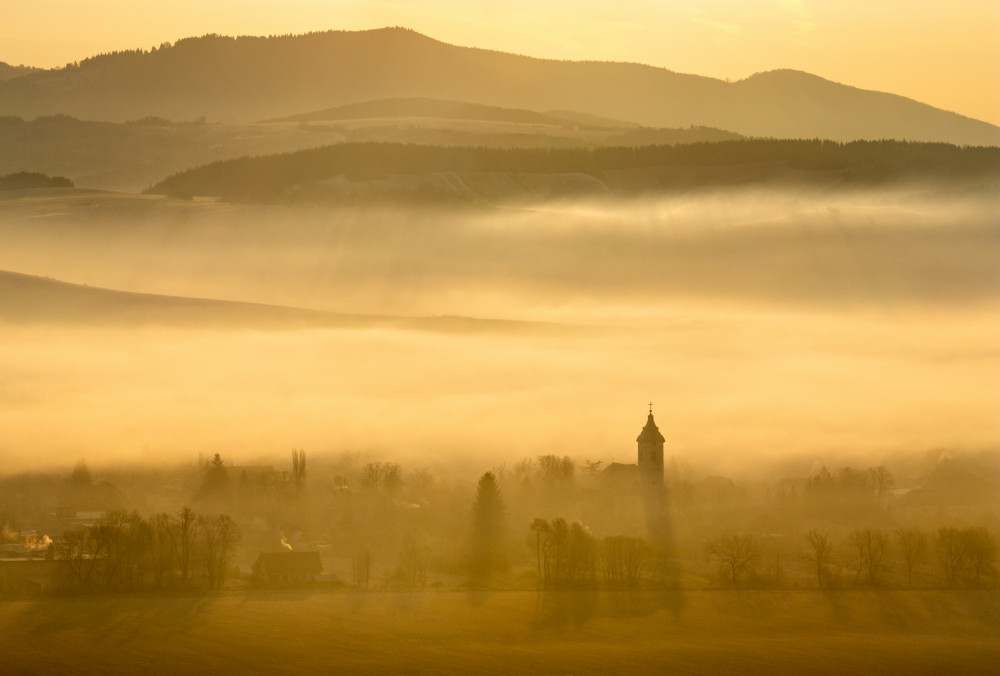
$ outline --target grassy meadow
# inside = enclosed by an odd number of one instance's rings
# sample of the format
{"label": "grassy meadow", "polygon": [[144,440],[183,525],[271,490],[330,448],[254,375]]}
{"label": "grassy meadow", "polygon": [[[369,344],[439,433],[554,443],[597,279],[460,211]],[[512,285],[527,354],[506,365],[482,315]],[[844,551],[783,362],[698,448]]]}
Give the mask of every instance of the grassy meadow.
{"label": "grassy meadow", "polygon": [[263,673],[549,673],[568,674],[647,673],[895,673],[918,674],[994,673],[1000,657],[1000,591],[906,591],[704,591],[585,594],[541,597],[533,592],[414,592],[360,593],[261,592],[215,596],[143,596],[53,598],[0,604],[0,633],[7,673]]}

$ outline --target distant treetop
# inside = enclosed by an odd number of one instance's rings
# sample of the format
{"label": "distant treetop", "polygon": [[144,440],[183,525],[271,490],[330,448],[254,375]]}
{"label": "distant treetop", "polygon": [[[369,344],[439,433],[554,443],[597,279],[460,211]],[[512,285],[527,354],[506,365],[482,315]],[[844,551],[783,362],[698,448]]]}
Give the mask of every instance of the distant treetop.
{"label": "distant treetop", "polygon": [[42,188],[71,188],[75,186],[68,178],[60,176],[50,177],[44,174],[35,172],[22,171],[10,174],[0,177],[0,190],[16,190]]}

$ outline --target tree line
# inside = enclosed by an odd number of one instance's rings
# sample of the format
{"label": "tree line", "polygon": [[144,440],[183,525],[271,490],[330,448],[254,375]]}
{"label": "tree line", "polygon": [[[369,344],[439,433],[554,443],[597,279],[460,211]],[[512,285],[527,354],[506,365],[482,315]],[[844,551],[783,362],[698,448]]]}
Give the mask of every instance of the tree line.
{"label": "tree line", "polygon": [[[828,588],[849,585],[878,587],[887,584],[889,575],[893,570],[906,587],[914,587],[914,571],[927,564],[935,564],[947,587],[980,587],[987,577],[996,574],[998,546],[995,536],[984,527],[944,527],[932,532],[913,527],[893,530],[874,528],[855,528],[840,543],[820,529],[811,529],[803,535],[806,547],[805,557],[811,565],[817,587]],[[761,537],[751,534],[723,534],[708,541],[705,546],[706,559],[713,565],[718,579],[727,586],[782,586],[780,565],[776,567],[774,577],[766,581],[760,576],[758,568],[766,546]]]}
{"label": "tree line", "polygon": [[241,530],[235,520],[227,514],[211,515],[197,514],[189,507],[185,507],[175,514],[161,513],[144,517],[137,512],[120,508],[109,511],[94,525],[77,527],[66,531],[54,555],[65,562],[63,569],[65,586],[76,591],[93,591],[98,590],[119,592],[152,589],[205,587],[218,590],[224,586],[235,550],[241,538]]}
{"label": "tree line", "polygon": [[[623,146],[591,148],[511,148],[439,146],[374,142],[346,143],[288,153],[220,161],[174,174],[146,191],[150,193],[179,196],[203,195],[238,201],[263,201],[292,197],[296,192],[326,179],[341,176],[360,181],[383,178],[391,174],[421,174],[439,172],[561,173],[585,173],[599,178],[608,171],[740,165],[780,164],[805,172],[839,172],[844,185],[858,186],[873,185],[896,179],[917,178],[958,180],[1000,174],[1000,147],[962,147],[941,143],[921,143],[901,141],[856,141],[845,143],[823,140],[743,139],[675,145]],[[691,179],[685,177],[683,185],[689,186]]]}

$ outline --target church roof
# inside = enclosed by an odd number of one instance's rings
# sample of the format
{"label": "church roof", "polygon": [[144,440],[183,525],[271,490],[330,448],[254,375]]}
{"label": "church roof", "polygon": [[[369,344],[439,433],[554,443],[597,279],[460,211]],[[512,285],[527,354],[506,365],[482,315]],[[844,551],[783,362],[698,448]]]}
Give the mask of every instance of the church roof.
{"label": "church roof", "polygon": [[640,443],[663,443],[665,439],[660,432],[654,421],[652,412],[650,412],[645,426],[642,430],[636,441]]}

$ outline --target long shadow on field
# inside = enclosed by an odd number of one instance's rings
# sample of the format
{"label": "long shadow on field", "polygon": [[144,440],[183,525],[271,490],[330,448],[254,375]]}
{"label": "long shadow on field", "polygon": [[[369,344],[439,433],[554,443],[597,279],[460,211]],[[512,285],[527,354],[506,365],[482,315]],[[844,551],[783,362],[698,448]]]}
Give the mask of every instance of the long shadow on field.
{"label": "long shadow on field", "polygon": [[657,596],[660,607],[678,616],[683,609],[684,601],[681,585],[678,550],[674,534],[669,495],[665,486],[645,487],[642,493],[643,509],[645,514],[649,538],[654,550],[652,565],[653,578],[659,588]]}
{"label": "long shadow on field", "polygon": [[555,590],[539,592],[536,602],[535,615],[531,625],[540,628],[557,629],[561,630],[571,627],[580,628],[595,615],[599,605],[600,592],[588,588],[588,590]]}
{"label": "long shadow on field", "polygon": [[245,594],[241,604],[251,602],[270,602],[305,601],[311,598],[316,593],[306,588],[287,588],[283,589],[248,589]]}
{"label": "long shadow on field", "polygon": [[152,632],[158,636],[169,637],[190,632],[198,621],[198,617],[210,607],[214,599],[206,596],[142,595],[122,595],[118,596],[78,596],[41,599],[28,606],[18,618],[16,626],[26,635],[43,635],[50,639],[62,634],[71,635],[81,630],[89,635],[98,635],[112,644],[125,644],[140,634]]}

